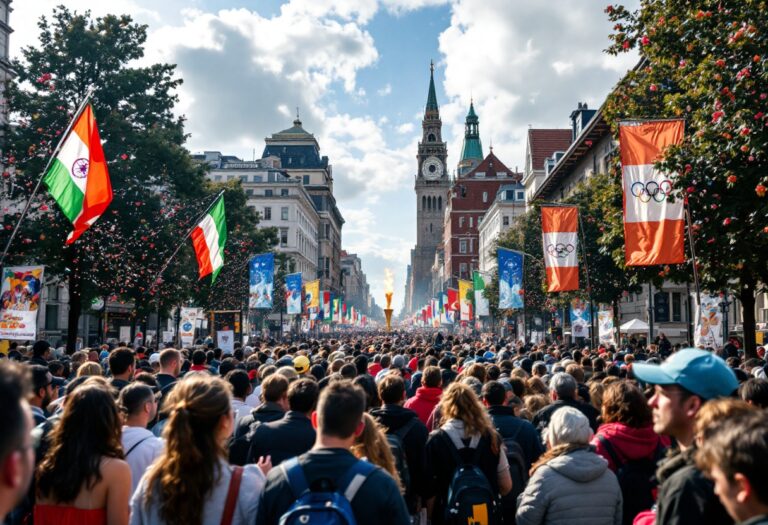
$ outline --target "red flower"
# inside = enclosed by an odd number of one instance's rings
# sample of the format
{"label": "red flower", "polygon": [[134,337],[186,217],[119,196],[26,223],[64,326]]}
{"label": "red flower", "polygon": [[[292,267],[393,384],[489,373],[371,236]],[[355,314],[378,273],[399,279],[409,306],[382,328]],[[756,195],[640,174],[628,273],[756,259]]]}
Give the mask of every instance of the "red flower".
{"label": "red flower", "polygon": [[690,173],[692,170],[692,165],[690,164],[686,164],[684,168],[685,172],[686,173]]}
{"label": "red flower", "polygon": [[128,159],[128,155],[124,153],[122,154],[121,154],[120,158],[125,161],[126,160]]}
{"label": "red flower", "polygon": [[609,14],[613,12],[614,11],[614,7],[611,5],[607,5],[605,9],[605,12]]}
{"label": "red flower", "polygon": [[754,119],[757,120],[763,119],[764,113],[760,111],[754,115]]}
{"label": "red flower", "polygon": [[729,226],[731,222],[731,219],[729,218],[725,218],[723,221],[723,226]]}
{"label": "red flower", "polygon": [[729,184],[733,184],[737,181],[737,177],[734,175],[730,175],[727,177],[727,181]]}
{"label": "red flower", "polygon": [[649,37],[647,35],[643,35],[643,36],[641,39],[641,43],[644,47],[645,46],[649,45],[650,41]]}
{"label": "red flower", "polygon": [[712,115],[712,123],[716,123],[723,117],[725,113],[721,110],[717,111],[715,111]]}
{"label": "red flower", "polygon": [[745,127],[740,130],[740,134],[743,136],[746,136],[750,134],[751,130],[750,128],[746,127]]}
{"label": "red flower", "polygon": [[657,91],[658,88],[657,88],[656,84],[651,84],[649,87],[650,91],[654,92]]}
{"label": "red flower", "polygon": [[622,43],[622,48],[626,50],[628,50],[630,47],[630,43],[628,40],[624,40]]}
{"label": "red flower", "polygon": [[762,184],[758,184],[755,188],[756,195],[757,194],[760,198],[764,197],[768,188]]}
{"label": "red flower", "polygon": [[724,59],[719,59],[717,60],[716,61],[716,65],[719,67],[725,67],[726,63]]}

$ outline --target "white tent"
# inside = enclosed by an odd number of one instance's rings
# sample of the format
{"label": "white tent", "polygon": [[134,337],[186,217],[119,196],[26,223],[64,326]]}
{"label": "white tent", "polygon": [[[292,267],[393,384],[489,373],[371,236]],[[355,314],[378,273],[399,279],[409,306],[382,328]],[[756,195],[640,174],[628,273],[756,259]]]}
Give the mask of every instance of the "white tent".
{"label": "white tent", "polygon": [[641,320],[637,319],[633,319],[620,326],[620,333],[647,333],[649,330],[649,325],[645,322]]}

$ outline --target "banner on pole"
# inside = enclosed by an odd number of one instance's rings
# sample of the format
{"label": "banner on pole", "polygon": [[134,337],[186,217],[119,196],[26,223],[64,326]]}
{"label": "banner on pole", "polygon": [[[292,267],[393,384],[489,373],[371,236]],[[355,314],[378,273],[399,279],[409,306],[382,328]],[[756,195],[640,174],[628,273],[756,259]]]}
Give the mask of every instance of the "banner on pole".
{"label": "banner on pole", "polygon": [[447,299],[446,310],[453,312],[458,312],[460,308],[458,290],[456,289],[448,288],[447,293]]}
{"label": "banner on pole", "polygon": [[319,280],[314,280],[306,283],[305,288],[305,305],[307,309],[315,309],[319,308],[320,304],[320,299]]}
{"label": "banner on pole", "polygon": [[181,346],[185,346],[193,344],[194,340],[196,322],[199,315],[199,310],[201,309],[196,308],[182,307],[180,310],[180,318],[179,331]]}
{"label": "banner on pole", "polygon": [[578,251],[578,220],[579,216],[578,207],[541,207],[542,223],[543,251],[547,280],[548,292],[559,292],[575,290],[579,290]]}
{"label": "banner on pole", "polygon": [[699,310],[695,300],[695,294],[693,302],[697,310],[696,325],[694,336],[694,345],[715,348],[720,348],[724,345],[722,312],[720,308],[721,298],[715,295],[701,294],[701,309]]}
{"label": "banner on pole", "polygon": [[673,174],[661,172],[653,167],[668,146],[681,143],[684,135],[684,120],[666,120],[664,121],[626,122],[620,124],[620,154],[622,167],[623,187],[625,250],[626,266],[643,266],[684,263],[684,204],[681,195],[672,202],[667,198],[673,195]]}
{"label": "banner on pole", "polygon": [[475,305],[475,313],[477,318],[490,315],[489,303],[488,299],[484,296],[485,284],[483,275],[478,271],[474,271],[473,276],[473,281]]}
{"label": "banner on pole", "polygon": [[286,313],[290,315],[295,314],[301,314],[302,308],[302,273],[296,273],[285,275],[285,287],[286,309]]}
{"label": "banner on pole", "polygon": [[614,326],[614,318],[612,309],[604,309],[598,311],[597,315],[598,319],[598,326],[599,342],[607,347],[612,346],[616,346]]}
{"label": "banner on pole", "polygon": [[524,306],[524,300],[522,284],[523,282],[523,254],[515,251],[499,248],[498,253],[499,297],[499,309],[522,309]]}
{"label": "banner on pole", "polygon": [[591,317],[588,304],[582,299],[574,298],[571,302],[570,314],[571,324],[571,330],[573,338],[585,337],[589,337],[589,332],[591,324]]}
{"label": "banner on pole", "polygon": [[274,267],[274,253],[268,253],[255,256],[251,261],[250,266],[249,297],[249,308],[258,309],[271,309],[273,305]]}
{"label": "banner on pole", "polygon": [[37,319],[43,280],[44,266],[18,266],[4,268],[3,273],[2,286],[0,290],[0,338],[16,340],[35,340],[37,335]]}
{"label": "banner on pole", "polygon": [[459,280],[458,283],[459,288],[460,316],[460,321],[468,321],[472,320],[473,283],[471,281],[463,280]]}

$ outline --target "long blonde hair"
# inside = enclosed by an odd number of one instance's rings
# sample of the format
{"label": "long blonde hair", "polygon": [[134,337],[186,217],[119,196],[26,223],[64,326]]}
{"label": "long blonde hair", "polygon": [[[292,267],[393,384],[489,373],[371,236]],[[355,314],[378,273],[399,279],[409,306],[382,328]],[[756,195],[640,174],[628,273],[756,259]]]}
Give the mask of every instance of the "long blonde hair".
{"label": "long blonde hair", "polygon": [[395,461],[389,446],[384,429],[370,414],[364,412],[363,416],[364,426],[363,432],[355,438],[355,443],[350,450],[358,459],[366,459],[370,462],[382,468],[390,474],[397,483],[402,492],[402,483],[400,479],[395,465]]}
{"label": "long blonde hair", "polygon": [[439,405],[439,411],[441,415],[441,425],[452,419],[457,419],[462,421],[464,425],[465,436],[477,435],[490,437],[491,443],[491,448],[494,454],[498,454],[500,449],[497,434],[487,412],[472,388],[462,383],[454,382],[442,393]]}
{"label": "long blonde hair", "polygon": [[589,447],[582,443],[564,443],[559,445],[558,445],[551,448],[544,453],[531,468],[530,475],[532,476],[536,470],[555,458],[580,449],[586,449]]}

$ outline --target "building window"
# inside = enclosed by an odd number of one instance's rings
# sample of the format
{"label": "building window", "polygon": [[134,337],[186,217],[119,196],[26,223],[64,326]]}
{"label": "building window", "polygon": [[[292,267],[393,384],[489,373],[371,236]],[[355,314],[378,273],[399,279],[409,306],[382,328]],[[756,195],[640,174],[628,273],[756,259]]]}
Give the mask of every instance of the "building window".
{"label": "building window", "polygon": [[253,190],[251,189],[246,189],[245,192],[247,196],[253,196]]}
{"label": "building window", "polygon": [[476,172],[475,174],[475,178],[485,178],[485,172]]}
{"label": "building window", "polygon": [[497,172],[497,177],[500,178],[505,178],[507,177],[507,173],[505,172]]}
{"label": "building window", "polygon": [[285,221],[289,220],[289,208],[287,207],[281,207],[281,220]]}
{"label": "building window", "polygon": [[509,216],[506,216],[506,215],[502,217],[502,225],[505,226],[509,226]]}
{"label": "building window", "polygon": [[48,303],[46,306],[45,317],[45,330],[57,330],[58,328],[59,305],[55,304]]}
{"label": "building window", "polygon": [[325,258],[325,268],[324,270],[325,278],[329,278],[330,276],[330,258]]}
{"label": "building window", "polygon": [[460,263],[460,277],[462,278],[466,277],[467,273],[467,264],[465,263]]}
{"label": "building window", "polygon": [[330,239],[331,235],[330,230],[330,224],[325,224],[325,239]]}
{"label": "building window", "polygon": [[280,246],[284,247],[288,245],[288,228],[280,228]]}
{"label": "building window", "polygon": [[265,196],[268,197],[272,197],[273,195],[273,190],[271,189],[265,189]]}
{"label": "building window", "polygon": [[438,210],[442,210],[442,196],[438,197]]}
{"label": "building window", "polygon": [[310,183],[310,176],[308,175],[303,175],[302,179],[304,185],[309,185]]}
{"label": "building window", "polygon": [[433,225],[431,222],[429,225],[429,230],[431,234],[433,231]]}
{"label": "building window", "polygon": [[217,182],[221,182],[222,180],[222,176],[220,175],[215,175],[214,177],[214,181]]}
{"label": "building window", "polygon": [[514,200],[514,191],[510,190],[506,190],[508,191],[505,191],[505,199],[508,200]]}
{"label": "building window", "polygon": [[682,322],[682,294],[678,292],[672,292],[672,322]]}
{"label": "building window", "polygon": [[487,192],[483,192],[482,197],[483,203],[487,203],[488,195],[488,193]]}
{"label": "building window", "polygon": [[430,133],[428,136],[428,142],[435,142],[436,140],[436,138],[434,134]]}
{"label": "building window", "polygon": [[422,196],[422,210],[426,210],[426,197],[424,196]]}
{"label": "building window", "polygon": [[471,215],[469,218],[469,228],[473,228],[473,218]]}
{"label": "building window", "polygon": [[464,217],[462,216],[460,217],[459,218],[459,224],[458,222],[459,228],[463,228],[464,226]]}
{"label": "building window", "polygon": [[466,254],[467,252],[467,243],[465,239],[461,239],[459,242],[459,253],[462,254]]}
{"label": "building window", "polygon": [[525,195],[524,190],[518,190],[517,193],[517,200],[523,201],[525,199]]}
{"label": "building window", "polygon": [[281,189],[281,196],[285,196],[284,197],[289,195],[289,190],[287,189]]}
{"label": "building window", "polygon": [[271,207],[265,207],[264,210],[264,219],[267,220],[272,220]]}

